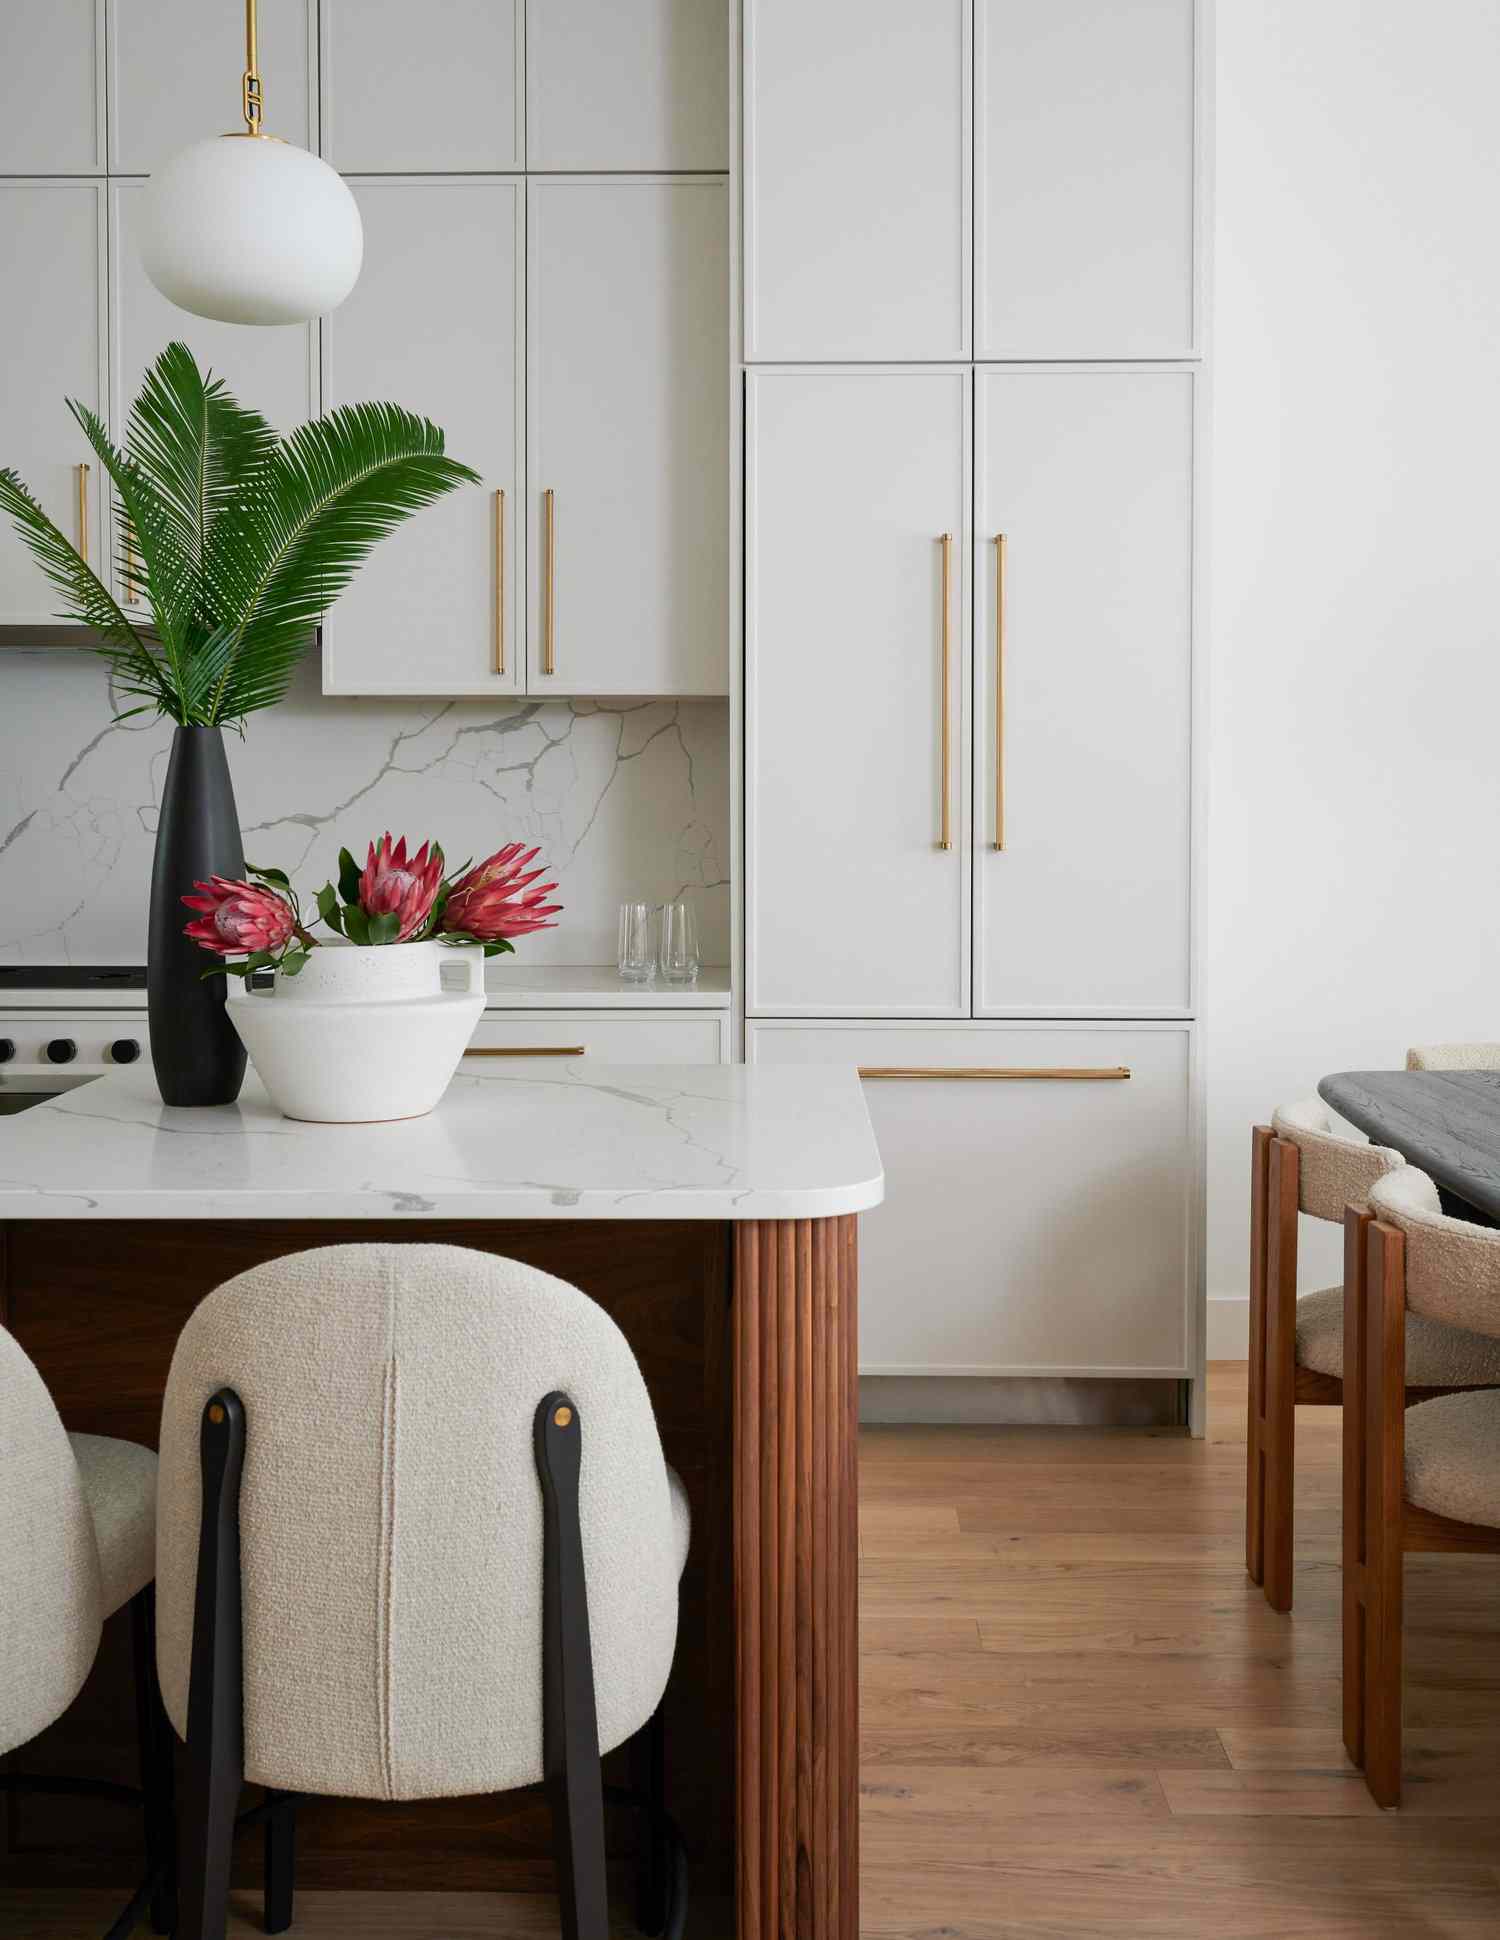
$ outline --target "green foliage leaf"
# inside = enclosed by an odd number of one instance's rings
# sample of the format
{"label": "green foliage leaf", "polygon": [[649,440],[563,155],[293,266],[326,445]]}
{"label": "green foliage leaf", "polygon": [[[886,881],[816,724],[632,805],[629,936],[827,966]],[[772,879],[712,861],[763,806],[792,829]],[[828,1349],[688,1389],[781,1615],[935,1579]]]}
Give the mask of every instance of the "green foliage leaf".
{"label": "green foliage leaf", "polygon": [[372,941],[369,931],[369,920],[362,908],[355,904],[346,904],[342,911],[344,930],[350,941],[359,946],[368,946]]}
{"label": "green foliage leaf", "polygon": [[358,903],[362,871],[347,847],[339,850],[339,893],[345,903]]}
{"label": "green foliage leaf", "polygon": [[384,945],[393,943],[397,940],[400,930],[400,919],[396,913],[387,911],[368,917],[368,938],[371,945]]}
{"label": "green foliage leaf", "polygon": [[343,919],[339,908],[338,897],[332,883],[326,883],[318,890],[316,900],[319,914],[323,921],[338,934],[344,934]]}
{"label": "green foliage leaf", "polygon": [[273,868],[260,868],[247,863],[246,868],[247,877],[253,877],[284,890],[290,890],[290,879],[283,871]]}
{"label": "green foliage leaf", "polygon": [[307,961],[309,953],[306,949],[294,949],[286,952],[280,960],[278,967],[280,973],[289,977],[295,977],[301,970]]}
{"label": "green foliage leaf", "polygon": [[497,939],[484,942],[483,948],[486,959],[496,955],[514,953],[514,946],[508,939]]}

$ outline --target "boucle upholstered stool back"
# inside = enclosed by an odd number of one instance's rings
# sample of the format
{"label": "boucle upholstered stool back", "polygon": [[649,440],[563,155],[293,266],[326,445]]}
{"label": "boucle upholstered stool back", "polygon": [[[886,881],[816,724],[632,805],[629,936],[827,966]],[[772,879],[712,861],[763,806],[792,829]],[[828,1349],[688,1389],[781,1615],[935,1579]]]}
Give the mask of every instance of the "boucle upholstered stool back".
{"label": "boucle upholstered stool back", "polygon": [[161,1446],[158,1570],[159,1663],[166,1707],[180,1735],[186,1734],[201,1487],[199,1447],[201,1411],[218,1388],[234,1389],[244,1406],[245,1450],[239,1500],[243,1621],[244,1776],[267,1786],[350,1797],[413,1798],[506,1790],[542,1778],[542,1508],[533,1443],[533,1413],[548,1391],[564,1389],[575,1402],[582,1433],[580,1509],[601,1752],[631,1736],[653,1714],[667,1681],[675,1642],[678,1584],[668,1478],[649,1398],[628,1344],[604,1311],[571,1285],[517,1262],[444,1245],[365,1244],[321,1248],[255,1267],[209,1294],[183,1329],[168,1378]]}
{"label": "boucle upholstered stool back", "polygon": [[74,1452],[41,1376],[14,1338],[0,1327],[0,1754],[28,1741],[66,1711],[91,1668],[99,1645],[102,1617],[100,1566],[92,1519]]}
{"label": "boucle upholstered stool back", "polygon": [[1278,1109],[1273,1116],[1273,1129],[1278,1136],[1298,1146],[1298,1209],[1311,1216],[1342,1223],[1347,1204],[1364,1205],[1376,1180],[1405,1164],[1401,1153],[1335,1132],[1331,1115],[1320,1099],[1314,1098]]}
{"label": "boucle upholstered stool back", "polygon": [[1435,1181],[1417,1167],[1407,1166],[1377,1182],[1369,1194],[1369,1208],[1380,1220],[1400,1230],[1405,1238],[1405,1295],[1408,1310],[1471,1332],[1500,1337],[1500,1231],[1442,1213]]}
{"label": "boucle upholstered stool back", "polygon": [[1464,1070],[1500,1070],[1500,1043],[1479,1042],[1475,1043],[1449,1043],[1408,1048],[1405,1067],[1409,1070],[1457,1071]]}

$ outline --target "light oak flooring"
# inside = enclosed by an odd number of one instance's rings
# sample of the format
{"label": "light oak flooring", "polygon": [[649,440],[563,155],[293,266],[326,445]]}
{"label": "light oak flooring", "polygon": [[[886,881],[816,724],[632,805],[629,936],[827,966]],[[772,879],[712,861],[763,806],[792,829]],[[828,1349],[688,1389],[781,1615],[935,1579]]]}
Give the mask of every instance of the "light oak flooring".
{"label": "light oak flooring", "polygon": [[[862,1932],[873,1940],[990,1940],[990,1936],[1200,1936],[1207,1940],[1412,1940],[1500,1932],[1500,1558],[1408,1558],[1406,1800],[1399,1812],[1379,1812],[1343,1757],[1339,1731],[1338,1411],[1299,1409],[1295,1611],[1277,1618],[1243,1574],[1244,1369],[1214,1369],[1207,1441],[1166,1433],[878,1428],[862,1437]],[[293,1932],[310,1940],[450,1940],[555,1934],[555,1908],[546,1900],[306,1893]],[[99,1896],[0,1897],[0,1935],[65,1940],[100,1932],[109,1914]],[[249,1901],[235,1934],[257,1932]]]}

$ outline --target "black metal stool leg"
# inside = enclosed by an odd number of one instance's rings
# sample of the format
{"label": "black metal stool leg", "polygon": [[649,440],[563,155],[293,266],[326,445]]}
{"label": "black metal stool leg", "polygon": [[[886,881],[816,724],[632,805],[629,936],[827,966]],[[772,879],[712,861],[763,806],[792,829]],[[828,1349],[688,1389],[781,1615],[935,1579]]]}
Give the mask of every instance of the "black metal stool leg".
{"label": "black metal stool leg", "polygon": [[669,1856],[666,1825],[664,1729],[660,1707],[630,1743],[633,1786],[641,1805],[637,1874],[636,1925],[647,1936],[661,1935],[666,1924]]}
{"label": "black metal stool leg", "polygon": [[155,1613],[155,1588],[153,1583],[139,1592],[130,1605],[135,1682],[140,1773],[144,1807],[147,1872],[151,1887],[150,1918],[154,1933],[171,1934],[176,1924],[176,1856],[173,1740],[161,1701],[156,1668]]}
{"label": "black metal stool leg", "polygon": [[292,1925],[293,1913],[297,1795],[287,1794],[284,1802],[278,1800],[264,1823],[264,1931],[269,1934],[283,1933]]}

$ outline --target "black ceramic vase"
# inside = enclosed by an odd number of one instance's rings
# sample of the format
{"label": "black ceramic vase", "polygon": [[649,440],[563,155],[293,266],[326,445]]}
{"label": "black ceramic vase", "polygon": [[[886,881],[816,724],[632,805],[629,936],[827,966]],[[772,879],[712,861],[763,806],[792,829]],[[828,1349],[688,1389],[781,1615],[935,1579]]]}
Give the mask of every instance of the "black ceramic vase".
{"label": "black ceramic vase", "polygon": [[177,726],[161,800],[151,888],[148,942],[148,1004],[150,1043],[156,1079],[163,1100],[170,1105],[199,1106],[232,1103],[240,1093],[247,1054],[226,1013],[228,977],[201,975],[215,959],[182,934],[193,914],[180,899],[213,875],[242,878],[244,863],[236,807],[219,727]]}

